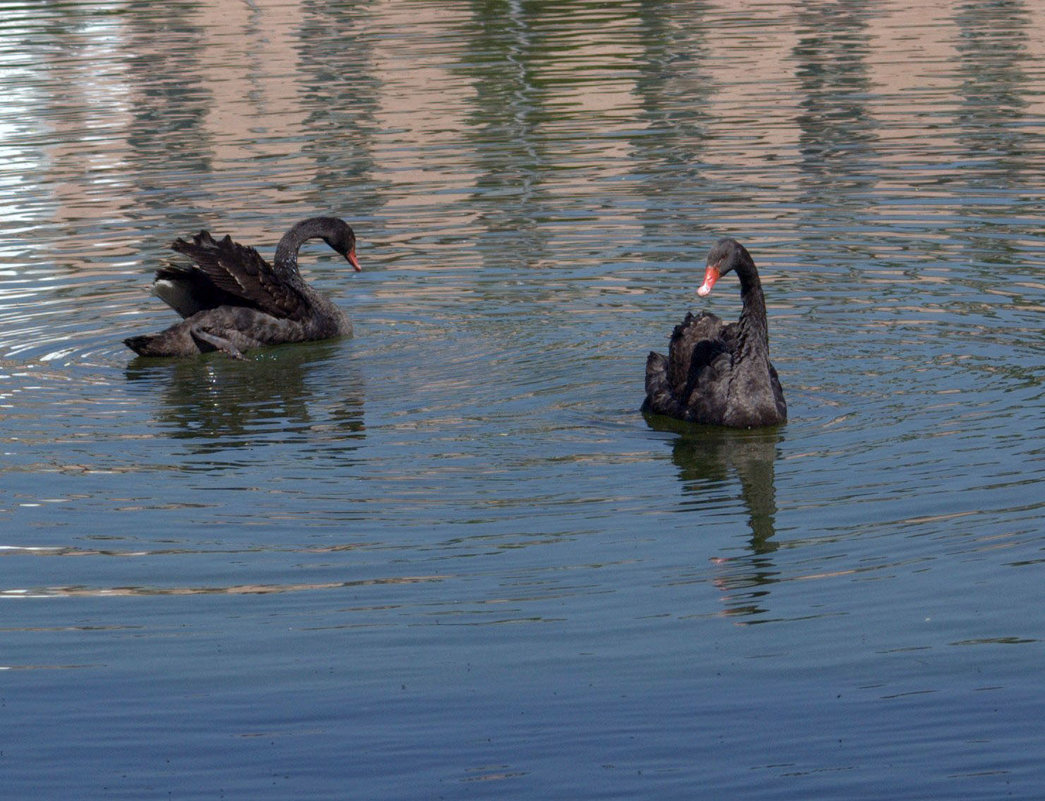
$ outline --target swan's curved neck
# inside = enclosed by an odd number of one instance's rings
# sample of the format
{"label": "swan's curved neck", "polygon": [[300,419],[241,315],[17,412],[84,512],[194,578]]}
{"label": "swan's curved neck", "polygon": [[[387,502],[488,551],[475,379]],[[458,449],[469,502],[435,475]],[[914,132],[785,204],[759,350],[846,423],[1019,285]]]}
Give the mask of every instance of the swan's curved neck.
{"label": "swan's curved neck", "polygon": [[277,270],[287,273],[296,273],[298,269],[298,253],[303,243],[309,239],[323,237],[325,230],[314,220],[310,219],[296,224],[284,235],[276,246],[274,258],[274,265]]}
{"label": "swan's curved neck", "polygon": [[743,307],[739,322],[740,332],[740,346],[741,358],[751,352],[760,350],[765,354],[768,350],[768,328],[766,304],[759,276],[753,262],[748,258],[742,260],[735,270],[741,285],[741,295]]}

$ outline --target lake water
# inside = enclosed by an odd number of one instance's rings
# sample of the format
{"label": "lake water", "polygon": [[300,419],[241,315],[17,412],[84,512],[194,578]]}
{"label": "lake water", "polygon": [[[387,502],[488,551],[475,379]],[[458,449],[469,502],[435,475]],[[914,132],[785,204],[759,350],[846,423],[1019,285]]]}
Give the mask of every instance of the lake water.
{"label": "lake water", "polygon": [[[959,799],[1040,798],[1045,781],[1043,418],[1045,271],[1045,6],[1031,2],[551,2],[174,0],[164,3],[0,3],[0,795],[14,799]],[[355,338],[257,351],[248,360],[137,361],[120,340],[168,326],[176,315],[146,291],[172,240],[206,228],[258,247],[266,257],[291,223],[317,213],[344,216],[359,233],[359,275],[320,243],[302,251],[306,276],[352,315]],[[773,350],[790,408],[783,428],[739,433],[647,422],[640,413],[645,359],[689,309],[739,314],[737,280],[727,275],[709,299],[696,298],[706,251],[723,234],[741,239],[762,269]]]}

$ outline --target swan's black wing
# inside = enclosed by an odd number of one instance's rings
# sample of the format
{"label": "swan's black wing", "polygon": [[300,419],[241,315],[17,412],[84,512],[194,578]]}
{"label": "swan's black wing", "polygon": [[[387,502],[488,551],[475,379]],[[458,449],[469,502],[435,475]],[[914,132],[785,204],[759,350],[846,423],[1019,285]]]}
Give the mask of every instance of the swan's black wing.
{"label": "swan's black wing", "polygon": [[153,287],[153,292],[185,319],[201,311],[222,306],[245,306],[245,300],[218,288],[206,273],[195,265],[184,266],[171,264],[161,268],[156,272]]}
{"label": "swan's black wing", "polygon": [[687,381],[682,394],[682,402],[686,412],[686,418],[695,422],[718,424],[722,422],[722,418],[728,402],[729,383],[733,368],[733,354],[726,341],[721,339],[700,341],[693,349]]}
{"label": "swan's black wing", "polygon": [[666,357],[656,352],[650,352],[647,359],[645,377],[645,383],[646,397],[642,406],[643,412],[682,418],[684,414],[684,410],[673,393],[668,378],[668,361]]}
{"label": "swan's black wing", "polygon": [[698,365],[703,364],[715,354],[708,350],[708,346],[697,348],[705,343],[723,342],[724,332],[732,326],[726,326],[718,316],[702,311],[698,316],[688,313],[682,323],[675,327],[672,334],[669,347],[667,374],[672,393],[685,405],[688,394],[687,387],[690,383],[696,357]]}
{"label": "swan's black wing", "polygon": [[729,343],[734,337],[735,324],[726,325],[719,317],[703,311],[700,315],[687,314],[683,322],[675,327],[671,337],[667,357],[651,351],[647,359],[645,382],[646,398],[642,408],[646,411],[682,419],[694,419],[689,406],[694,403],[701,404],[700,392],[706,391],[709,380],[718,379],[723,371],[727,372],[730,361]]}
{"label": "swan's black wing", "polygon": [[[200,305],[198,310],[226,305],[238,305],[257,309],[277,317],[298,320],[303,318],[310,310],[310,301],[301,291],[275,272],[254,248],[240,245],[227,236],[218,242],[205,230],[193,237],[192,243],[177,238],[171,245],[172,249],[189,257],[196,263],[193,268],[165,268],[157,274],[157,281],[164,279],[179,284],[179,289]],[[180,308],[164,298],[181,313]]]}

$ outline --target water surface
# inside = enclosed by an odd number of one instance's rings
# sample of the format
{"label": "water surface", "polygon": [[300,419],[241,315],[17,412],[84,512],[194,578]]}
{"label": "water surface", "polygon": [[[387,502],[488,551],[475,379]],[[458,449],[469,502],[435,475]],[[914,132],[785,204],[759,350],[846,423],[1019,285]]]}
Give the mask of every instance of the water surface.
{"label": "water surface", "polygon": [[[1042,320],[1045,256],[1040,185],[1045,159],[1045,13],[1032,3],[854,3],[174,2],[5,3],[0,39],[0,666],[0,774],[11,797],[56,798],[704,798],[1037,798],[1042,784]],[[307,276],[353,316],[354,339],[260,350],[244,363],[213,356],[169,363],[135,359],[120,340],[173,323],[174,314],[146,290],[172,239],[206,228],[270,252],[289,224],[318,212],[346,217],[359,233],[360,275],[320,244],[302,252]],[[738,315],[736,283],[727,276],[707,301],[695,296],[706,249],[724,233],[746,243],[764,275],[773,355],[790,407],[783,428],[740,433],[646,421],[639,413],[645,359],[690,308]]]}

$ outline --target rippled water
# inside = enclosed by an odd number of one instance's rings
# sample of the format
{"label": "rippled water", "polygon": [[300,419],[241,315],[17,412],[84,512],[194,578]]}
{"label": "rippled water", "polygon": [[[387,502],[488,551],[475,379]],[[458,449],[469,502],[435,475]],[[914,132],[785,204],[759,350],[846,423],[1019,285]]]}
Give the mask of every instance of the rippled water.
{"label": "rippled water", "polygon": [[[884,798],[1038,798],[1042,784],[1042,436],[1045,114],[1045,10],[1026,2],[855,3],[173,2],[0,3],[0,625],[0,777],[11,798]],[[344,215],[360,235],[358,276],[320,245],[302,254],[308,277],[353,316],[355,339],[268,349],[241,363],[214,356],[168,363],[135,359],[120,340],[174,322],[147,288],[172,239],[206,228],[270,251],[291,222],[318,213]],[[745,242],[763,272],[773,353],[791,413],[781,429],[737,433],[647,421],[639,414],[645,358],[690,308],[736,317],[740,302],[731,276],[705,302],[694,295],[707,247],[723,233]]]}

